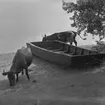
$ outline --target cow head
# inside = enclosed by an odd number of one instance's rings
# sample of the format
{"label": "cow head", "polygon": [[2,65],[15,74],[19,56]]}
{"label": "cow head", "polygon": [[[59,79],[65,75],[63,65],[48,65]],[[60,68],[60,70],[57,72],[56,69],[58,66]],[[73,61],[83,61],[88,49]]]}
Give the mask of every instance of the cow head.
{"label": "cow head", "polygon": [[15,84],[15,74],[14,73],[10,71],[6,72],[5,73],[4,69],[2,75],[5,76],[7,75],[10,85],[10,86],[14,86]]}
{"label": "cow head", "polygon": [[46,41],[47,40],[46,37],[47,39],[46,33],[43,37],[42,41]]}

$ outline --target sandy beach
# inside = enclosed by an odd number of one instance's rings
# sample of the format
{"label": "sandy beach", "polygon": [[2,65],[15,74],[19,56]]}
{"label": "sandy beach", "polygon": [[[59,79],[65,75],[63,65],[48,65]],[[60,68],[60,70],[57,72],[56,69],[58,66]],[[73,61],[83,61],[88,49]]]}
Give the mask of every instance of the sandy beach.
{"label": "sandy beach", "polygon": [[[105,101],[105,76],[104,67],[99,68],[83,69],[64,68],[54,64],[47,62],[36,57],[34,57],[33,62],[33,63],[29,68],[30,72],[30,76],[31,80],[29,82],[27,79],[25,75],[19,77],[19,82],[14,87],[10,87],[9,84],[8,80],[1,80],[0,85],[0,105],[104,105]],[[9,59],[11,58],[12,59],[14,55],[13,53]],[[11,61],[11,60],[10,60],[8,64],[9,66]]]}
{"label": "sandy beach", "polygon": [[[58,65],[56,65],[40,59],[34,56],[33,63],[29,68],[31,81],[28,81],[25,75],[21,76],[21,73],[19,77],[19,82],[14,87],[10,87],[7,79],[3,80],[0,81],[0,105],[105,105],[105,72],[104,66],[95,68],[87,69],[86,68],[82,69],[76,68],[78,69],[68,68],[64,68]],[[11,65],[11,61],[14,55],[13,53],[9,59],[8,63],[9,67]]]}

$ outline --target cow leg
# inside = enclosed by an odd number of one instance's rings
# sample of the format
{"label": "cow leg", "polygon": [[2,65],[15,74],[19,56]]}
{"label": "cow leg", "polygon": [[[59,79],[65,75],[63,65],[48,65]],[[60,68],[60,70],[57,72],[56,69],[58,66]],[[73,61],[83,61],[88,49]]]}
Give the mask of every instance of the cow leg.
{"label": "cow leg", "polygon": [[28,69],[26,67],[25,72],[28,79],[29,81],[30,79],[28,72]]}
{"label": "cow leg", "polygon": [[23,69],[21,73],[23,76],[24,72]]}
{"label": "cow leg", "polygon": [[18,78],[18,73],[16,73],[16,81],[17,83],[19,79]]}
{"label": "cow leg", "polygon": [[75,45],[77,46],[77,42],[78,41],[74,40]]}
{"label": "cow leg", "polygon": [[71,41],[70,44],[71,45],[72,45]]}

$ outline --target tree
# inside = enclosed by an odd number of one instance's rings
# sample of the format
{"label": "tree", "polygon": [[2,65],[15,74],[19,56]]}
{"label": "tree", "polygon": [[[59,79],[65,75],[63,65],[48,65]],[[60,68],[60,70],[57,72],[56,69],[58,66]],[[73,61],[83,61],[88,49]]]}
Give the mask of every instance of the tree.
{"label": "tree", "polygon": [[74,14],[70,17],[70,21],[71,20],[74,22],[70,25],[73,27],[76,27],[77,28],[77,32],[80,34],[83,30],[84,32],[84,36],[88,34],[86,33],[89,33],[93,35],[93,36],[95,35],[99,35],[100,40],[104,38],[105,36],[104,32],[105,34],[105,0],[77,0],[76,3],[72,2],[68,2],[62,1],[62,8],[68,13],[72,13]]}

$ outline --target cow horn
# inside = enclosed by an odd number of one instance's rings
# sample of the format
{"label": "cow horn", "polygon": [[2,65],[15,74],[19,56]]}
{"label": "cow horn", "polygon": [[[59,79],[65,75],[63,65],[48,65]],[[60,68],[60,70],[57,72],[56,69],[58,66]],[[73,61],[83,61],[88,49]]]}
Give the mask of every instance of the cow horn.
{"label": "cow horn", "polygon": [[3,70],[2,76],[3,74],[4,76],[8,74],[4,71],[6,70]]}
{"label": "cow horn", "polygon": [[5,73],[5,70],[3,70],[3,73]]}
{"label": "cow horn", "polygon": [[47,35],[42,35],[40,36],[45,37]]}

